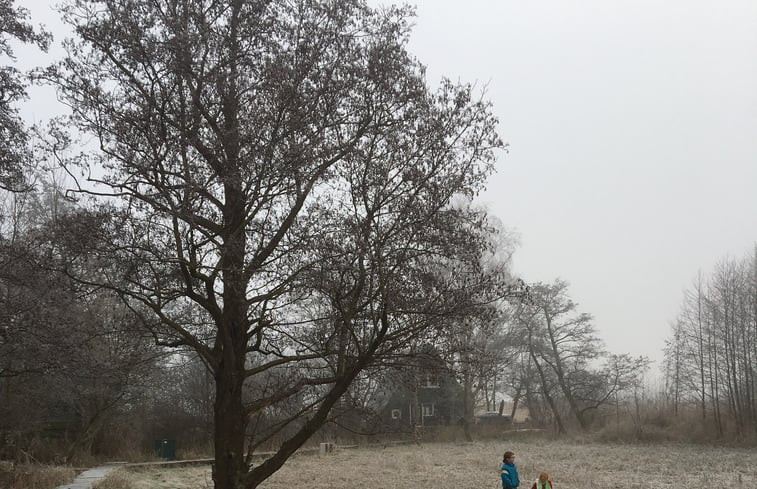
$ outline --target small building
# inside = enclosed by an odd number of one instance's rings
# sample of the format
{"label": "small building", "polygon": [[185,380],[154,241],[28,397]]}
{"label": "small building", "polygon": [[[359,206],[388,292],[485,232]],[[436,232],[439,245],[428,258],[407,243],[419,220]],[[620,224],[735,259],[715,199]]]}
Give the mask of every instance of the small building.
{"label": "small building", "polygon": [[408,431],[417,426],[437,426],[458,423],[463,414],[463,389],[438,355],[425,355],[422,360],[413,365],[403,369],[394,369],[385,376],[384,396],[385,400],[379,413],[383,426],[390,431]]}
{"label": "small building", "polygon": [[528,409],[523,401],[519,403],[514,413],[512,413],[513,405],[513,401],[504,401],[503,414],[509,415],[512,414],[512,421],[515,423],[526,423],[529,419],[529,413]]}

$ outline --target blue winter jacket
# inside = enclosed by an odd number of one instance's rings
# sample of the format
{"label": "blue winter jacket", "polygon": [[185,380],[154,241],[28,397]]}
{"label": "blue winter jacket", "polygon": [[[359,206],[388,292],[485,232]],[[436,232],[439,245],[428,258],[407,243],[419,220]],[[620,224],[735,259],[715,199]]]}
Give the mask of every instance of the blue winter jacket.
{"label": "blue winter jacket", "polygon": [[516,466],[507,463],[503,463],[501,469],[501,475],[502,485],[503,489],[514,489],[518,487],[520,482]]}

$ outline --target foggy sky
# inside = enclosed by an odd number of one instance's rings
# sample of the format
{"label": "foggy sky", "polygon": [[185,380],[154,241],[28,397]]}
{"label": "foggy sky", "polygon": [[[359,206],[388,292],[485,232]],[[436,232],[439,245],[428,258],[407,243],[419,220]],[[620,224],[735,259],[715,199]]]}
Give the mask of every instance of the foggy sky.
{"label": "foggy sky", "polygon": [[501,122],[501,136],[512,145],[481,199],[505,224],[518,230],[522,242],[514,257],[514,269],[528,281],[551,281],[559,277],[571,282],[571,296],[591,315],[610,352],[647,355],[661,364],[664,341],[680,307],[684,292],[700,269],[707,277],[716,263],[727,256],[742,258],[757,242],[757,44],[757,3],[751,0],[701,1],[601,0],[565,1],[423,0],[418,3],[416,25],[410,48],[428,67],[429,82],[436,83],[441,76],[484,84]]}
{"label": "foggy sky", "polygon": [[[581,311],[595,315],[595,323],[610,352],[642,354],[660,362],[670,322],[676,319],[684,291],[700,269],[707,276],[716,262],[728,255],[739,258],[752,249],[757,238],[757,101],[757,2],[751,0],[700,1],[696,0],[582,0],[420,0],[410,50],[427,66],[428,82],[434,87],[443,76],[484,86],[500,120],[500,134],[510,145],[510,154],[501,156],[497,173],[480,199],[503,223],[519,233],[521,243],[514,257],[514,270],[528,282],[566,279]],[[62,31],[48,0],[28,0],[20,3],[33,12],[33,23],[45,23],[56,35],[56,44],[62,40]],[[55,110],[52,95],[36,88],[23,113],[28,119],[42,120]],[[61,53],[56,46],[47,57],[32,49],[18,50],[20,66],[41,64]],[[390,2],[373,0],[372,6]]]}

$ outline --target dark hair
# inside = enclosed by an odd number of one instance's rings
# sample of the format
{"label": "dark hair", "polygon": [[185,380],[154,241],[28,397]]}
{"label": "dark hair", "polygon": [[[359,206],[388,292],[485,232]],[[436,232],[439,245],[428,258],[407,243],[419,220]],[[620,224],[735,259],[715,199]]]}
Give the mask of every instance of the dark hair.
{"label": "dark hair", "polygon": [[507,459],[512,457],[515,455],[514,452],[510,451],[506,451],[503,456],[503,463],[505,463]]}

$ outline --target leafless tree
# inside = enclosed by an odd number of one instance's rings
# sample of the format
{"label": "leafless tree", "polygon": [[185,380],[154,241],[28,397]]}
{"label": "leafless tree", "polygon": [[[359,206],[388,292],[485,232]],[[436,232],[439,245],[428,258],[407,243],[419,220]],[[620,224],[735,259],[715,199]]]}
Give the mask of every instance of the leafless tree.
{"label": "leafless tree", "polygon": [[[32,164],[27,130],[20,118],[16,104],[26,97],[26,81],[20,72],[11,64],[3,63],[0,67],[0,189],[18,191],[28,188],[24,181],[25,168]],[[16,7],[13,0],[0,0],[0,57],[7,57],[11,62],[15,60],[11,39],[27,44],[33,44],[46,51],[50,41],[50,34],[36,29],[28,23],[28,11],[21,7]]]}
{"label": "leafless tree", "polygon": [[755,365],[757,342],[757,297],[755,293],[755,275],[757,268],[753,255],[740,260],[729,258],[721,260],[707,280],[699,273],[691,289],[686,291],[679,319],[672,332],[674,339],[668,342],[680,352],[681,364],[674,379],[682,393],[681,397],[686,405],[696,403],[704,427],[714,426],[717,436],[725,436],[730,430],[742,436],[757,431]]}
{"label": "leafless tree", "polygon": [[[361,0],[319,2],[178,0],[118,2],[71,0],[65,11],[81,42],[68,44],[69,57],[46,73],[74,112],[72,123],[101,143],[97,158],[108,173],[90,178],[101,187],[80,190],[116,199],[88,222],[89,253],[80,258],[89,266],[100,264],[100,274],[82,282],[117,291],[161,345],[193,348],[214,375],[215,487],[227,489],[257,486],[277,470],[321,426],[361,372],[379,357],[427,329],[434,296],[449,298],[456,285],[437,278],[429,266],[458,240],[448,203],[454,194],[475,195],[492,169],[494,150],[502,146],[488,104],[473,96],[473,87],[444,82],[435,94],[426,87],[422,66],[407,53],[408,8],[371,9]],[[252,415],[275,410],[289,401],[295,412],[280,425],[291,430],[272,457],[253,467],[245,453]],[[304,316],[301,308],[322,298],[331,302],[318,322]],[[305,286],[317,276],[324,277],[318,289]],[[441,243],[435,240],[444,230],[453,231]]]}

